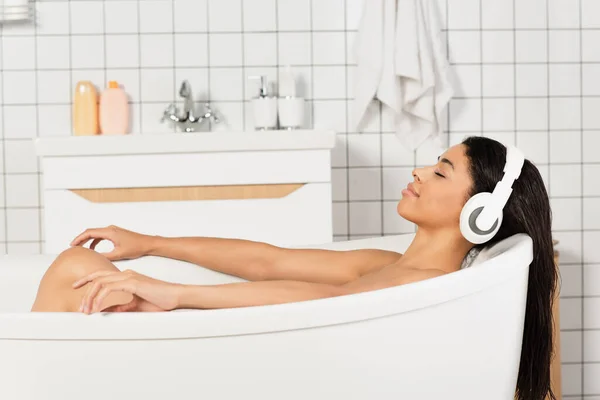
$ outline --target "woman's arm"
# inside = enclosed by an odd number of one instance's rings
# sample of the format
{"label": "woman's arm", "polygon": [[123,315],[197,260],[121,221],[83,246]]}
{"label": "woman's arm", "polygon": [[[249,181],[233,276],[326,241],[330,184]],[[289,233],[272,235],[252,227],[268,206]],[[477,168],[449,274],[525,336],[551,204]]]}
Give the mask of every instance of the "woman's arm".
{"label": "woman's arm", "polygon": [[248,282],[206,286],[200,285],[182,285],[179,290],[179,295],[176,308],[207,309],[232,308],[279,304],[312,300],[353,294],[387,288],[410,283],[443,275],[445,271],[430,269],[397,269],[386,274],[374,273],[374,277],[362,278],[344,285],[336,285],[294,281]]}
{"label": "woman's arm", "polygon": [[235,276],[251,281],[258,281],[270,278],[269,273],[277,248],[265,243],[239,239],[200,237],[170,237],[152,236],[149,240],[147,255],[157,256],[185,261],[216,271]]}
{"label": "woman's arm", "polygon": [[167,237],[144,235],[114,226],[102,228],[88,229],[73,240],[72,246],[82,246],[92,238],[91,250],[102,240],[110,240],[115,246],[111,252],[103,254],[110,260],[131,259],[147,255],[159,256],[188,262],[230,275],[237,276],[250,281],[283,280],[293,280],[318,283],[341,284],[348,282],[398,260],[401,255],[394,252],[370,249],[347,251],[338,251],[315,249],[287,249],[260,242],[238,239],[199,237]]}
{"label": "woman's arm", "polygon": [[400,253],[374,249],[339,251],[316,249],[291,249],[274,246],[266,243],[237,239],[194,237],[172,238],[154,237],[148,254],[187,261],[217,271],[252,281],[291,280],[339,285],[349,282],[386,265],[396,262],[400,257]]}
{"label": "woman's arm", "polygon": [[[178,308],[205,309],[231,308],[290,303],[352,294],[395,286],[442,275],[445,271],[401,268],[397,266],[391,266],[343,285],[293,281],[280,281],[246,282],[216,285],[188,285],[165,282],[131,271],[97,271],[75,282],[72,286],[76,289],[91,282],[81,304],[81,308],[85,313],[101,311],[105,297],[114,292],[124,292],[132,294],[152,305],[164,310],[170,310]],[[128,304],[114,311],[130,310],[131,304]]]}
{"label": "woman's arm", "polygon": [[210,309],[231,308],[266,305],[289,303],[338,296],[347,294],[351,292],[342,286],[298,281],[266,281],[262,282],[247,282],[219,285],[193,286],[181,286],[177,308],[200,309]]}

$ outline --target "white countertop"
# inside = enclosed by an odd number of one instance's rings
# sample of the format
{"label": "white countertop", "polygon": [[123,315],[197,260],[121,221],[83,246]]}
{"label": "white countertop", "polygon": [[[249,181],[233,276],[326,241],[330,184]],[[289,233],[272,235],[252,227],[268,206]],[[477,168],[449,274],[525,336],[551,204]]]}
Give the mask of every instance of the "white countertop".
{"label": "white countertop", "polygon": [[279,130],[277,131],[219,132],[205,132],[183,133],[111,135],[54,137],[34,139],[37,156],[86,156],[109,155],[144,154],[196,153],[201,152],[262,151],[317,149],[332,149],[335,145],[336,132],[321,130]]}

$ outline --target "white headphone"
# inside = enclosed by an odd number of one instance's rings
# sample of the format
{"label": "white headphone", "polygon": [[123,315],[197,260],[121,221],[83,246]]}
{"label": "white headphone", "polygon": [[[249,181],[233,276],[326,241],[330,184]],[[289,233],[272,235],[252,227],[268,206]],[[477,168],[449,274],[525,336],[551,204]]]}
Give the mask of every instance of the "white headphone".
{"label": "white headphone", "polygon": [[486,242],[493,238],[498,231],[501,225],[503,217],[503,209],[507,202],[512,192],[512,184],[520,175],[525,159],[523,154],[520,150],[513,146],[507,146],[506,161],[504,168],[504,175],[501,181],[497,183],[492,193],[486,192],[479,193],[471,197],[464,206],[460,215],[460,229],[463,236],[470,242],[474,244],[481,244]]}

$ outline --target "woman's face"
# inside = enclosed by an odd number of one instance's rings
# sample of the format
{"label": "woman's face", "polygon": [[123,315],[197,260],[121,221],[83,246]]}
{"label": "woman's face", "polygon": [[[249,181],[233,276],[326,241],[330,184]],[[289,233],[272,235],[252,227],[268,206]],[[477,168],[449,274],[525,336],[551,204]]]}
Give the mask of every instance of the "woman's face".
{"label": "woman's face", "polygon": [[396,207],[399,215],[421,227],[430,229],[435,228],[459,227],[459,220],[461,211],[468,197],[469,191],[472,185],[472,181],[470,176],[468,159],[465,154],[465,145],[459,144],[450,148],[439,157],[437,164],[421,168],[416,168],[413,172],[414,181],[409,184],[402,192],[402,198]]}

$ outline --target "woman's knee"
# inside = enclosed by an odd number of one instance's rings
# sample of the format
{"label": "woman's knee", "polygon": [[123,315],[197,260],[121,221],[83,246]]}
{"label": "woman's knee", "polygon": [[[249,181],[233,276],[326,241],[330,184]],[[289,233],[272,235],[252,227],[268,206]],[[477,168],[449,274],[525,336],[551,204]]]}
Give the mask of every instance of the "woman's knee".
{"label": "woman's knee", "polygon": [[101,269],[117,269],[110,261],[100,254],[91,249],[80,247],[72,247],[59,254],[48,269],[47,274],[55,275],[57,278],[72,279],[78,279]]}
{"label": "woman's knee", "polygon": [[[38,292],[31,311],[76,311],[80,304],[81,300],[87,289],[87,285],[77,289],[73,289],[72,286],[76,281],[90,274],[101,270],[110,271],[119,271],[107,258],[93,250],[81,247],[74,247],[66,250],[59,254],[47,270],[39,285]],[[126,303],[132,299],[126,301],[119,297],[118,300]]]}

